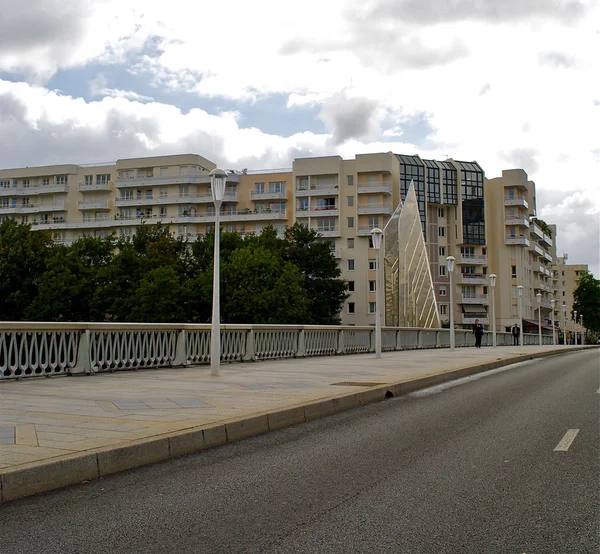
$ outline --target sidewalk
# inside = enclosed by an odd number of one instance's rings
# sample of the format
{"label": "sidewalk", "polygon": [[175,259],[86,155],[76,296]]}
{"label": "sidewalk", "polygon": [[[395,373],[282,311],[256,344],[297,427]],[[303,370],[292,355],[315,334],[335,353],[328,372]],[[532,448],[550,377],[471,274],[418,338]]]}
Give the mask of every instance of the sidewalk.
{"label": "sidewalk", "polygon": [[527,346],[523,347],[471,348],[403,351],[384,353],[378,361],[373,354],[308,358],[222,365],[220,376],[211,376],[207,365],[193,367],[0,382],[0,467],[1,497],[3,502],[207,448],[320,417],[383,399],[448,380],[518,361],[583,348],[574,346]]}

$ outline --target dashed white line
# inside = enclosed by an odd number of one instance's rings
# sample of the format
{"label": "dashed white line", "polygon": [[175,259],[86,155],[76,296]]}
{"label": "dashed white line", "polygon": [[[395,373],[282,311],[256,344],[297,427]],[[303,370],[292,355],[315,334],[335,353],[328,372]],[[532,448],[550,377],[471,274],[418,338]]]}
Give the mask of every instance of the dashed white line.
{"label": "dashed white line", "polygon": [[567,451],[575,439],[578,433],[579,433],[579,429],[569,429],[558,444],[554,449],[554,451]]}

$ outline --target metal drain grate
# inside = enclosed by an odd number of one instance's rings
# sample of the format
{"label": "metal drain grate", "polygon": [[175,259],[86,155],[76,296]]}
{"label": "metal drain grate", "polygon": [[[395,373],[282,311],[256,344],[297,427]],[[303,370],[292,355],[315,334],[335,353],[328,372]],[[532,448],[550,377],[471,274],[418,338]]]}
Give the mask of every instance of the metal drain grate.
{"label": "metal drain grate", "polygon": [[349,381],[347,382],[342,382],[334,383],[331,385],[338,386],[342,386],[363,387],[372,387],[381,385],[385,385],[387,383],[375,382],[353,382]]}

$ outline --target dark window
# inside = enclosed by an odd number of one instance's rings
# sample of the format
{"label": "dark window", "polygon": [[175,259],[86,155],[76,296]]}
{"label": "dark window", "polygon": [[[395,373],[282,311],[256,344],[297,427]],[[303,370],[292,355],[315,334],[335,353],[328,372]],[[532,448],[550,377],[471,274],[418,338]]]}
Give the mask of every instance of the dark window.
{"label": "dark window", "polygon": [[397,155],[400,165],[400,185],[401,199],[405,199],[411,184],[414,183],[415,192],[419,209],[422,229],[426,239],[426,214],[425,205],[426,201],[425,182],[425,168],[421,159],[415,156]]}
{"label": "dark window", "polygon": [[515,265],[511,266],[511,276],[512,278],[516,278],[517,274],[517,270]]}
{"label": "dark window", "polygon": [[441,203],[440,184],[440,170],[433,160],[423,160],[427,169],[427,200],[431,203]]}
{"label": "dark window", "polygon": [[450,162],[440,162],[443,167],[442,174],[442,182],[444,201],[445,204],[450,204],[455,205],[458,203],[457,196],[458,198],[457,185],[457,172]]}

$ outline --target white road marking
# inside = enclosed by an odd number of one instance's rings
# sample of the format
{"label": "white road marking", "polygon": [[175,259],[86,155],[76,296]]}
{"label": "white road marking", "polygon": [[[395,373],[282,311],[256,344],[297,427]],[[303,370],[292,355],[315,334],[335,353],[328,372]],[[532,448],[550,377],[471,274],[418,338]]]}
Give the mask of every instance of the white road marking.
{"label": "white road marking", "polygon": [[554,449],[554,451],[567,451],[575,439],[578,433],[579,433],[579,429],[569,429],[558,444]]}
{"label": "white road marking", "polygon": [[495,369],[465,377],[430,387],[410,393],[409,396],[418,398],[440,393],[447,389],[457,386],[492,375],[513,369],[528,364],[534,363],[537,360],[526,360],[526,361],[515,363]]}

